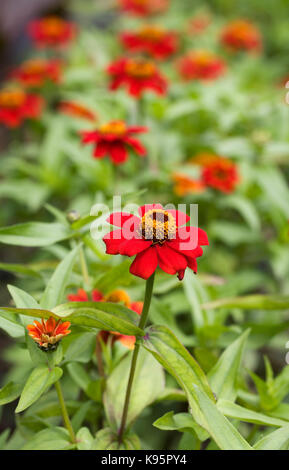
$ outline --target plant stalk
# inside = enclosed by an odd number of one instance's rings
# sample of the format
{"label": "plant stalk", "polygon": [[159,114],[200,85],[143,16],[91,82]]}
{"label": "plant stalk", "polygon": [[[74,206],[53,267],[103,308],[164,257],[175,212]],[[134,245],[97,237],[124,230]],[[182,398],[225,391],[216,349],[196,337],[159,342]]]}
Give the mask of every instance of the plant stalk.
{"label": "plant stalk", "polygon": [[[129,377],[127,387],[124,405],[121,423],[118,434],[118,440],[120,444],[122,442],[123,434],[125,430],[130,399],[133,382],[135,373],[137,360],[139,352],[140,346],[137,342],[134,348],[131,364]],[[144,304],[140,320],[138,326],[141,330],[145,327],[148,317],[151,300],[154,282],[155,273],[153,273],[151,277],[146,281],[146,288],[145,293]]]}
{"label": "plant stalk", "polygon": [[87,286],[89,286],[90,282],[88,270],[84,253],[83,247],[81,245],[79,253],[80,255],[80,261],[83,278],[84,284]]}
{"label": "plant stalk", "polygon": [[76,442],[76,437],[69,417],[66,406],[62,391],[61,386],[59,381],[58,381],[54,383],[55,388],[57,392],[59,402],[64,423],[67,430],[70,436],[71,442],[74,443]]}

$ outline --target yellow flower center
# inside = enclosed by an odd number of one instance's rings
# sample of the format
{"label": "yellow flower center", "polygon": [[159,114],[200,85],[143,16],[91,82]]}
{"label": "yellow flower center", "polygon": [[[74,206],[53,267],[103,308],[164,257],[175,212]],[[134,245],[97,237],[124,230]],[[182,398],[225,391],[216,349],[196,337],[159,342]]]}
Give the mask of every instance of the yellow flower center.
{"label": "yellow flower center", "polygon": [[46,67],[46,63],[44,60],[40,59],[33,59],[24,63],[22,69],[25,73],[41,73],[45,71]]}
{"label": "yellow flower center", "polygon": [[42,27],[44,34],[48,35],[49,36],[57,36],[62,33],[64,26],[65,22],[60,18],[56,17],[51,17],[49,18],[45,18],[42,23]]}
{"label": "yellow flower center", "polygon": [[0,106],[5,107],[12,108],[16,108],[20,106],[24,103],[25,99],[25,93],[21,90],[5,90],[0,93]]}
{"label": "yellow flower center", "polygon": [[130,75],[137,78],[147,78],[151,76],[155,73],[155,66],[152,62],[140,59],[140,60],[129,60],[126,66],[126,72]]}
{"label": "yellow flower center", "polygon": [[193,61],[195,61],[200,65],[205,65],[209,64],[212,60],[213,57],[211,53],[207,51],[199,51],[192,53],[191,57]]}
{"label": "yellow flower center", "polygon": [[126,124],[122,121],[111,121],[111,122],[101,125],[99,129],[102,134],[114,134],[118,136],[121,136],[125,134],[127,130]]}
{"label": "yellow flower center", "polygon": [[130,298],[126,292],[122,290],[115,290],[106,296],[105,299],[107,302],[120,303],[120,302],[124,304],[127,307],[131,306],[130,305]]}
{"label": "yellow flower center", "polygon": [[152,240],[154,244],[160,244],[164,243],[167,239],[174,239],[176,235],[176,224],[175,219],[173,215],[162,209],[154,209],[146,212],[142,218],[141,223],[138,229],[138,233],[146,240]]}
{"label": "yellow flower center", "polygon": [[141,38],[150,40],[155,41],[157,41],[164,36],[165,32],[164,31],[161,27],[149,25],[147,25],[140,29],[139,35]]}

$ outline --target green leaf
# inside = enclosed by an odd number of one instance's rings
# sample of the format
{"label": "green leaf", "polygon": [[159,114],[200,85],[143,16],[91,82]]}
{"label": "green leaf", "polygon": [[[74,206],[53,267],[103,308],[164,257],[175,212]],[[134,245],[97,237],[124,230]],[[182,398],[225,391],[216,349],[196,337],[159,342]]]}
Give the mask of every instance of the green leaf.
{"label": "green leaf", "polygon": [[18,398],[20,396],[23,385],[17,384],[13,382],[10,382],[2,388],[0,390],[0,406],[11,402]]}
{"label": "green leaf", "polygon": [[42,247],[54,244],[71,236],[70,230],[61,224],[55,223],[29,222],[27,223],[19,224],[7,227],[0,228],[0,242],[4,244],[31,247]]}
{"label": "green leaf", "polygon": [[[7,334],[14,338],[18,338],[24,336],[24,330],[23,326],[20,321],[18,315],[15,318],[15,315],[11,317],[11,315],[9,315],[9,312],[4,310],[5,309],[0,309],[0,329],[4,330]],[[14,313],[18,314],[20,313],[18,310]],[[13,309],[11,310],[15,310],[17,309]]]}
{"label": "green leaf", "polygon": [[[164,372],[158,363],[152,357],[141,350],[138,359],[131,394],[127,419],[127,427],[141,413],[143,409],[156,400],[164,388]],[[106,389],[104,395],[104,405],[108,421],[113,429],[118,429],[121,421],[130,368],[131,357],[132,352],[122,360],[113,370],[106,382]]]}
{"label": "green leaf", "polygon": [[39,432],[28,441],[20,450],[66,450],[74,448],[76,446],[71,444],[68,433],[64,428],[57,427],[45,429]]}
{"label": "green leaf", "polygon": [[70,278],[71,273],[75,262],[76,257],[79,253],[79,246],[77,246],[63,259],[57,267],[52,276],[48,282],[45,290],[40,301],[40,305],[44,307],[49,309],[54,307],[63,301],[65,291]]}
{"label": "green leaf", "polygon": [[130,260],[126,260],[118,265],[113,267],[107,272],[96,279],[95,284],[98,290],[104,293],[110,292],[121,285],[129,285],[131,282],[131,276],[129,272],[129,269],[131,262]]}
{"label": "green leaf", "polygon": [[94,440],[94,439],[90,432],[88,428],[84,427],[82,427],[77,433],[76,437],[77,441],[77,449],[80,450],[90,450],[93,444]]}
{"label": "green leaf", "polygon": [[91,450],[140,450],[140,443],[138,437],[134,434],[130,433],[125,435],[123,439],[123,443],[119,445],[117,433],[116,433],[109,428],[105,428],[97,432],[96,437],[92,446]]}
{"label": "green leaf", "polygon": [[23,411],[30,406],[54,383],[61,378],[63,372],[61,368],[57,367],[49,370],[47,366],[41,365],[33,370],[27,381],[21,394],[19,402],[17,407],[15,411],[18,413]]}
{"label": "green leaf", "polygon": [[4,263],[0,263],[0,270],[6,271],[7,272],[11,272],[17,275],[21,275],[28,276],[36,278],[41,278],[41,275],[37,271],[32,268],[25,266],[21,264]]}
{"label": "green leaf", "polygon": [[223,399],[234,401],[236,399],[238,390],[237,383],[238,374],[240,369],[242,355],[248,335],[251,330],[247,330],[231,344],[226,349],[222,354],[217,362],[208,374],[208,378],[210,385],[218,400]]}
{"label": "green leaf", "polygon": [[255,450],[287,450],[289,442],[289,425],[287,425],[269,434],[262,438],[258,441],[253,446]]}
{"label": "green leaf", "polygon": [[202,310],[199,299],[197,294],[198,284],[198,280],[196,280],[194,275],[191,271],[187,270],[186,275],[184,278],[183,283],[184,290],[189,303],[194,325],[197,330],[203,327],[206,323],[205,318],[205,314]]}
{"label": "green leaf", "polygon": [[251,447],[230,422],[223,415],[216,406],[213,394],[210,388],[205,375],[199,366],[193,358],[177,339],[170,330],[163,326],[152,326],[146,330],[146,336],[141,339],[141,343],[147,350],[151,352],[154,356],[178,382],[187,395],[193,417],[197,423],[205,429],[215,441],[220,448],[224,450],[249,450]]}
{"label": "green leaf", "polygon": [[250,410],[227,400],[220,400],[217,405],[219,410],[226,416],[235,419],[246,422],[254,423],[262,425],[271,426],[281,427],[287,424],[285,420],[270,417],[264,414]]}
{"label": "green leaf", "polygon": [[280,310],[289,308],[289,295],[279,295],[252,295],[240,297],[225,298],[202,304],[202,309],[213,309],[226,307],[227,308],[236,308],[252,310],[275,310],[280,309]]}
{"label": "green leaf", "polygon": [[200,426],[196,423],[192,416],[188,413],[180,413],[176,414],[172,411],[170,411],[154,422],[153,425],[159,429],[169,431],[174,431],[176,430],[180,432],[188,432],[194,435],[197,435],[202,442],[208,438],[208,433]]}
{"label": "green leaf", "polygon": [[14,301],[17,308],[39,308],[39,305],[37,301],[30,295],[21,289],[15,286],[9,285],[7,287]]}

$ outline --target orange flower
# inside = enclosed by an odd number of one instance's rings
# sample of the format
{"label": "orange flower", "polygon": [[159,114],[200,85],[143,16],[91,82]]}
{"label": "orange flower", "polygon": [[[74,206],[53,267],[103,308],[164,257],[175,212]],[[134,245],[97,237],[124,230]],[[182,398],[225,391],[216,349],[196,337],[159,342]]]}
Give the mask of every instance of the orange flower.
{"label": "orange flower", "polygon": [[12,76],[20,81],[24,85],[31,87],[39,87],[43,85],[46,81],[50,81],[58,83],[60,79],[61,67],[60,62],[56,60],[47,60],[39,58],[37,59],[32,59],[25,62],[13,72]]}
{"label": "orange flower", "polygon": [[189,176],[182,174],[173,174],[172,179],[173,177],[174,183],[175,181],[174,191],[176,195],[181,197],[192,193],[202,193],[205,189],[205,185],[202,181],[191,178]]}
{"label": "orange flower", "polygon": [[234,191],[236,186],[239,181],[239,176],[238,172],[237,167],[233,162],[223,157],[219,157],[218,159],[211,161],[211,163],[204,167],[202,173],[202,179],[204,183],[208,186],[218,190],[225,193],[230,193]]}
{"label": "orange flower", "polygon": [[64,336],[68,335],[71,331],[69,330],[70,322],[61,322],[60,320],[56,321],[52,316],[47,320],[41,319],[41,323],[35,319],[34,324],[27,326],[29,336],[36,342],[38,346],[41,350],[46,352],[55,350],[58,346],[60,341]]}
{"label": "orange flower", "polygon": [[206,166],[209,165],[214,162],[219,160],[220,157],[218,155],[208,152],[200,152],[190,159],[189,162],[190,163],[202,166]]}
{"label": "orange flower", "polygon": [[146,16],[160,13],[165,11],[168,7],[169,1],[167,0],[119,0],[119,5],[122,10],[131,14],[139,16]]}
{"label": "orange flower", "polygon": [[213,80],[218,78],[224,74],[226,67],[225,62],[219,57],[211,52],[203,50],[195,50],[197,51],[192,51],[180,58],[177,64],[178,68],[180,74],[184,80]]}
{"label": "orange flower", "polygon": [[63,113],[73,117],[81,118],[94,122],[98,119],[97,118],[95,114],[84,106],[78,103],[67,101],[62,101],[59,105],[59,111]]}
{"label": "orange flower", "polygon": [[248,21],[240,19],[231,22],[225,26],[221,34],[221,42],[226,46],[235,51],[242,50],[252,51],[259,52],[262,48],[262,42],[261,35],[257,27]]}
{"label": "orange flower", "polygon": [[16,127],[20,125],[23,120],[30,118],[38,118],[42,110],[43,104],[42,98],[37,95],[33,94],[27,94],[24,90],[17,88],[7,88],[0,91],[0,122],[4,123],[7,127]]}
{"label": "orange flower", "polygon": [[76,32],[76,28],[74,24],[66,21],[56,16],[51,16],[41,19],[35,20],[30,22],[28,26],[28,33],[35,42],[38,47],[53,47],[67,45],[75,36]]}
{"label": "orange flower", "polygon": [[159,60],[165,59],[169,56],[175,53],[178,47],[178,37],[176,33],[171,31],[167,31],[160,27],[153,25],[146,25],[136,32],[124,32],[121,36],[121,40],[126,49],[133,52],[144,52]]}

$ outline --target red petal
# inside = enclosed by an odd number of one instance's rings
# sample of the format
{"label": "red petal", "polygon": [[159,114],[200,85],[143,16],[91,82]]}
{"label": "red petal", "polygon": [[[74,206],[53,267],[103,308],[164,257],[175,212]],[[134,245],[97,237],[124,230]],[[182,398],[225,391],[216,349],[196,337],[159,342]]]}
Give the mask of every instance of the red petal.
{"label": "red petal", "polygon": [[120,248],[119,253],[122,255],[129,256],[133,256],[139,253],[140,253],[150,247],[151,243],[151,241],[140,239],[142,238],[134,238],[123,243],[121,247]]}
{"label": "red petal", "polygon": [[106,253],[109,254],[119,254],[119,249],[121,244],[125,241],[126,241],[123,237],[121,228],[118,230],[112,231],[107,234],[103,237],[103,240],[106,245]]}
{"label": "red petal", "polygon": [[130,145],[137,154],[143,156],[147,153],[146,149],[137,139],[130,137],[125,137],[124,140],[128,145]]}
{"label": "red petal", "polygon": [[120,227],[122,227],[125,222],[130,221],[132,225],[135,224],[136,226],[140,224],[140,220],[139,217],[137,217],[130,213],[122,212],[115,212],[110,214],[106,221],[112,225]]}
{"label": "red petal", "polygon": [[103,295],[99,290],[95,289],[92,292],[92,299],[95,303],[96,302],[103,300]]}
{"label": "red petal", "polygon": [[120,164],[127,160],[127,156],[128,158],[127,150],[123,144],[118,143],[118,144],[111,145],[110,148],[109,152],[111,156],[112,161],[116,164]]}
{"label": "red petal", "polygon": [[148,128],[144,126],[130,126],[127,130],[127,134],[138,133],[148,132]]}
{"label": "red petal", "polygon": [[105,142],[102,141],[102,142],[97,143],[93,153],[93,156],[96,158],[101,158],[105,156],[105,154],[109,152],[109,145]]}
{"label": "red petal", "polygon": [[181,254],[173,250],[165,243],[164,245],[155,247],[157,248],[158,259],[159,265],[161,269],[169,274],[175,274],[181,270],[185,270],[187,266],[187,261],[185,257]]}
{"label": "red petal", "polygon": [[155,271],[157,267],[158,262],[157,253],[155,247],[151,247],[137,255],[130,268],[131,273],[144,279],[148,279]]}

